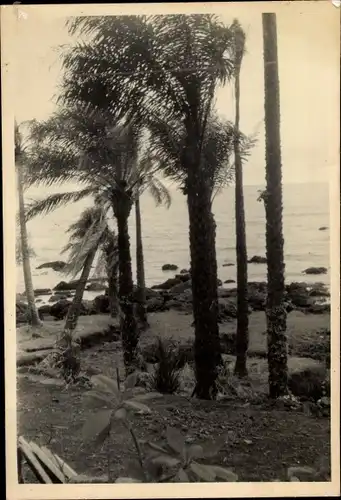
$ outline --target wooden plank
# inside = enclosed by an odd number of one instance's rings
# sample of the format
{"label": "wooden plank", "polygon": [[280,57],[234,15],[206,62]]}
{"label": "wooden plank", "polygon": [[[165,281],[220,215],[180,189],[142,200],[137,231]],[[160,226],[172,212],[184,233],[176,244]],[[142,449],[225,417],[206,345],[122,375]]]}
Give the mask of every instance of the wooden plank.
{"label": "wooden plank", "polygon": [[78,475],[76,471],[75,471],[64,461],[56,454],[54,454],[54,455],[56,459],[59,463],[63,470],[63,471],[68,478],[68,479],[73,478]]}
{"label": "wooden plank", "polygon": [[53,484],[60,483],[66,483],[66,478],[62,471],[50,458],[36,443],[30,442],[29,444],[31,449],[36,456],[39,461],[41,465],[52,480]]}
{"label": "wooden plank", "polygon": [[20,449],[22,452],[28,465],[40,483],[45,484],[52,484],[52,480],[45,471],[35,456],[26,440],[21,436],[20,436],[18,440]]}

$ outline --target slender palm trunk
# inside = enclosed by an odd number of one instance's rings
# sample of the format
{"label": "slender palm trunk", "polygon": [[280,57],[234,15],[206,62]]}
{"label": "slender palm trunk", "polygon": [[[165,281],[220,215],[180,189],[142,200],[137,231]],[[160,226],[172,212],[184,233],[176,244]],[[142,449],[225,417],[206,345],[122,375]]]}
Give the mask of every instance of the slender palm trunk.
{"label": "slender palm trunk", "polygon": [[285,270],[283,249],[284,243],[282,225],[282,183],[281,160],[280,131],[280,110],[276,18],[275,14],[267,13],[262,15],[263,27],[264,60],[265,98],[266,163],[266,193],[265,197],[266,225],[266,241],[268,276],[267,318],[268,360],[269,374],[269,392],[271,399],[287,394],[287,381],[288,377],[287,364],[286,312],[284,305],[285,281]]}
{"label": "slender palm trunk", "polygon": [[222,363],[218,323],[217,271],[215,247],[215,224],[211,208],[210,190],[204,178],[198,178],[194,168],[189,168],[188,190],[187,195],[189,218],[190,246],[194,325],[195,329],[195,362],[196,384],[195,392],[198,398],[205,399],[213,399],[216,394],[216,388],[217,366]]}
{"label": "slender palm trunk", "polygon": [[120,208],[114,212],[117,220],[118,236],[119,272],[119,298],[121,313],[121,330],[125,368],[127,373],[133,369],[136,362],[136,351],[139,338],[139,334],[136,320],[134,314],[133,289],[132,267],[131,262],[130,241],[128,229],[128,219],[130,212],[130,202],[121,199]]}
{"label": "slender palm trunk", "polygon": [[117,316],[118,310],[118,261],[112,264],[108,270],[108,287],[109,307],[110,315],[113,319]]}
{"label": "slender palm trunk", "polygon": [[74,331],[77,325],[78,320],[80,313],[82,305],[82,301],[86,285],[89,278],[93,262],[96,254],[97,248],[88,253],[86,258],[84,264],[81,275],[78,282],[74,298],[68,310],[64,328],[64,331]]}
{"label": "slender palm trunk", "polygon": [[29,250],[28,237],[25,216],[25,211],[23,187],[23,180],[22,176],[21,165],[17,165],[18,183],[19,211],[20,235],[21,241],[22,261],[24,277],[26,295],[28,306],[29,321],[32,326],[41,326],[42,323],[39,316],[35,303],[35,299],[32,278],[31,272]]}
{"label": "slender palm trunk", "polygon": [[239,134],[240,120],[240,75],[241,59],[237,65],[235,79],[235,131],[234,146],[235,168],[235,218],[236,240],[237,281],[237,322],[236,345],[236,362],[234,371],[237,376],[242,377],[247,376],[247,369],[246,365],[248,345],[248,296],[247,253],[244,202],[242,161],[241,159]]}
{"label": "slender palm trunk", "polygon": [[135,202],[136,235],[136,266],[137,288],[137,315],[142,327],[147,327],[148,323],[147,319],[146,304],[146,289],[145,280],[144,259],[143,250],[142,233],[141,222],[140,201],[138,197]]}

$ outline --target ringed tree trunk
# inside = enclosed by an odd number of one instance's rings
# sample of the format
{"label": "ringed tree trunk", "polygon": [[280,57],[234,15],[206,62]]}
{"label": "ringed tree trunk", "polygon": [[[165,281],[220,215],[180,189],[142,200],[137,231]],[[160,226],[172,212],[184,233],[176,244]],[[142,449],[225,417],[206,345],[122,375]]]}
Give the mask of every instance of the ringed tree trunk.
{"label": "ringed tree trunk", "polygon": [[134,302],[132,270],[132,265],[130,247],[130,241],[128,227],[128,219],[131,211],[132,205],[131,199],[127,192],[120,193],[114,203],[113,209],[117,221],[118,235],[119,274],[119,300],[121,316],[121,330],[124,360],[127,375],[133,370],[136,363],[137,347],[139,339],[139,333],[137,324],[134,313]]}
{"label": "ringed tree trunk", "polygon": [[135,208],[136,230],[136,267],[137,289],[137,307],[136,309],[138,318],[140,322],[143,329],[147,328],[148,324],[146,308],[146,292],[145,275],[144,262],[143,247],[142,236],[141,219],[140,202],[139,197],[135,200]]}
{"label": "ringed tree trunk", "polygon": [[249,329],[248,306],[248,285],[247,252],[245,221],[245,216],[243,186],[243,178],[242,163],[240,149],[240,138],[239,134],[240,122],[240,76],[241,58],[237,63],[235,79],[235,98],[236,102],[235,113],[235,129],[234,146],[235,168],[235,218],[236,240],[237,283],[237,321],[236,344],[236,361],[234,371],[239,378],[246,377],[248,373],[246,365],[249,338],[248,327]]}
{"label": "ringed tree trunk", "polygon": [[287,342],[286,331],[286,309],[284,305],[285,283],[284,244],[282,222],[282,183],[281,160],[280,131],[280,107],[279,88],[277,42],[276,15],[271,13],[262,14],[263,28],[264,60],[265,100],[266,163],[266,192],[264,197],[266,217],[266,244],[268,275],[267,320],[268,359],[269,375],[269,394],[272,399],[288,394]]}
{"label": "ringed tree trunk", "polygon": [[82,305],[82,301],[86,285],[89,278],[93,262],[96,254],[97,248],[96,248],[87,255],[85,260],[81,275],[79,279],[73,300],[68,310],[68,311],[64,327],[64,331],[69,331],[73,332],[76,328]]}
{"label": "ringed tree trunk", "polygon": [[192,290],[193,298],[193,309],[195,333],[195,350],[196,396],[201,399],[214,399],[216,395],[216,382],[218,365],[222,364],[221,349],[219,336],[218,317],[217,270],[215,243],[215,224],[211,208],[211,190],[203,175],[198,172],[199,165],[191,165],[188,171],[187,197],[189,218]]}
{"label": "ringed tree trunk", "polygon": [[25,216],[25,211],[23,187],[23,176],[21,171],[22,165],[17,166],[18,187],[19,209],[20,236],[21,242],[22,262],[25,286],[26,295],[28,306],[29,321],[31,325],[37,327],[42,325],[35,303],[35,299],[32,279],[30,261],[30,251],[28,241],[28,237]]}

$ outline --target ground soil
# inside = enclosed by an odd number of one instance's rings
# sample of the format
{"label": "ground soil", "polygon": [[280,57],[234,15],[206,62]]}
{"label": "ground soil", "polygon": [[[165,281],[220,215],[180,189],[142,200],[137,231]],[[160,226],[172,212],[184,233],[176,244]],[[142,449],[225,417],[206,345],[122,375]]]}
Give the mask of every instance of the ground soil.
{"label": "ground soil", "polygon": [[[176,426],[193,442],[214,438],[224,439],[223,449],[212,462],[230,468],[239,475],[239,481],[269,481],[277,479],[285,481],[286,468],[300,464],[321,470],[320,480],[327,480],[330,468],[330,419],[323,417],[312,416],[301,411],[272,406],[267,400],[255,402],[237,398],[216,402],[204,402],[189,398],[187,390],[183,395],[165,395],[149,404],[153,412],[149,415],[135,416],[134,421],[137,436],[141,439],[159,440],[163,435],[167,425]],[[17,383],[18,434],[41,445],[45,445],[65,459],[77,472],[97,476],[108,472],[108,456],[110,460],[111,477],[115,478],[126,475],[125,461],[135,456],[131,438],[119,423],[109,439],[99,450],[82,442],[81,427],[91,411],[83,409],[82,400],[86,389],[79,386],[66,388],[56,381],[21,373]],[[250,318],[250,349],[255,355],[249,359],[250,378],[260,392],[267,392],[267,368],[263,353],[266,348],[265,313],[253,313]],[[157,335],[171,337],[182,342],[193,337],[192,316],[173,312],[151,314],[150,319],[151,329],[144,334],[143,343],[153,342]],[[82,368],[88,375],[99,371],[109,376],[115,376],[117,366],[123,375],[122,356],[120,342],[107,342],[81,352]],[[315,342],[320,338],[320,329],[329,328],[329,315],[312,316],[294,312],[288,316],[288,339],[295,346],[304,346]],[[60,329],[59,322],[51,322],[50,326],[46,323],[41,337],[32,339],[32,332],[22,326],[17,336],[19,351],[34,343],[51,340]],[[102,328],[110,322],[109,317],[82,317],[78,329]],[[320,363],[293,351],[294,356],[289,359],[289,371]],[[235,330],[235,322],[223,324],[221,330],[226,332]],[[183,384],[188,390],[193,378],[188,372]]]}

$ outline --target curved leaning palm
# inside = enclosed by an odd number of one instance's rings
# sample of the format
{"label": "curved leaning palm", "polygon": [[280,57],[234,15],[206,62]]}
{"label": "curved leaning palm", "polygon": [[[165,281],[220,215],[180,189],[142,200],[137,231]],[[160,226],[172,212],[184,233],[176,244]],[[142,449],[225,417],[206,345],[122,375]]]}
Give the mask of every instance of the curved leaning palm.
{"label": "curved leaning palm", "polygon": [[[40,326],[41,322],[39,316],[35,303],[35,299],[30,264],[30,255],[32,254],[32,250],[29,245],[26,223],[26,213],[24,199],[24,192],[25,170],[27,158],[27,152],[23,140],[19,125],[15,124],[15,128],[14,132],[15,136],[15,163],[17,175],[17,184],[19,203],[19,216],[20,238],[20,247],[17,247],[17,260],[21,261],[23,268],[25,287],[26,297],[28,305],[29,322],[34,326]],[[19,258],[18,251],[20,251],[20,260]]]}
{"label": "curved leaning palm", "polygon": [[232,78],[234,71],[233,44],[233,31],[220,23],[217,17],[212,15],[91,17],[73,18],[69,24],[69,32],[85,35],[88,39],[64,52],[63,63],[65,73],[60,100],[68,105],[81,101],[86,102],[99,109],[110,110],[115,116],[132,118],[148,127],[152,122],[184,124],[185,136],[181,154],[181,166],[187,177],[187,199],[188,203],[194,322],[195,328],[196,392],[198,397],[209,399],[216,393],[217,366],[222,361],[220,348],[218,324],[217,270],[215,247],[215,226],[212,210],[210,175],[202,158],[203,143],[217,83],[224,84]]}
{"label": "curved leaning palm", "polygon": [[90,196],[100,199],[104,210],[112,209],[117,223],[119,264],[119,292],[121,315],[121,326],[126,368],[134,364],[139,334],[133,307],[133,286],[128,225],[128,219],[135,199],[146,186],[152,186],[152,172],[140,167],[138,161],[140,128],[134,125],[125,126],[118,124],[112,125],[112,117],[106,112],[95,111],[79,104],[72,108],[60,110],[46,122],[31,124],[32,153],[30,160],[30,183],[47,185],[60,184],[70,180],[77,181],[81,187],[79,191],[54,194],[35,202],[29,207],[27,216],[32,217],[38,214],[47,213],[60,206]]}
{"label": "curved leaning palm", "polygon": [[65,331],[72,331],[76,328],[81,309],[83,296],[90,274],[97,253],[102,250],[111,237],[111,232],[108,226],[105,212],[102,207],[97,205],[83,211],[78,220],[69,227],[70,238],[68,243],[62,251],[69,252],[69,258],[66,268],[66,272],[74,277],[80,273],[74,298],[70,307],[69,307],[64,328]]}

